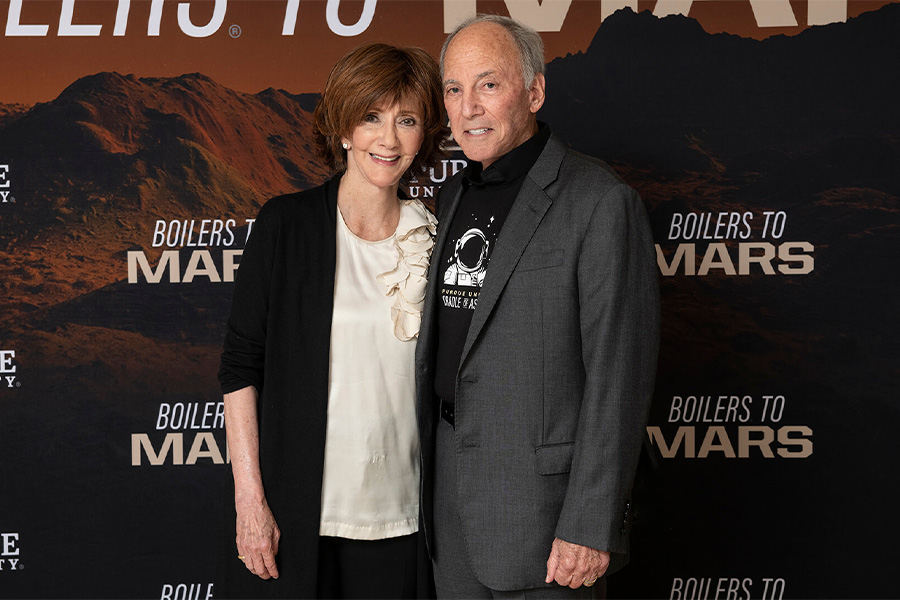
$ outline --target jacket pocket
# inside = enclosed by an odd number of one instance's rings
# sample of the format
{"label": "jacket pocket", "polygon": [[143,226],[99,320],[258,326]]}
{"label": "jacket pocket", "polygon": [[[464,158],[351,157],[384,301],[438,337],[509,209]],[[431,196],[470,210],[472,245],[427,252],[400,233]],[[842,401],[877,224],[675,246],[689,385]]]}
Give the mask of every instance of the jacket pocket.
{"label": "jacket pocket", "polygon": [[517,271],[528,271],[549,268],[561,265],[563,262],[563,249],[553,249],[548,251],[522,257],[516,268]]}
{"label": "jacket pocket", "polygon": [[536,458],[536,467],[539,474],[544,475],[548,475],[568,473],[570,470],[574,449],[574,442],[541,446],[535,448]]}

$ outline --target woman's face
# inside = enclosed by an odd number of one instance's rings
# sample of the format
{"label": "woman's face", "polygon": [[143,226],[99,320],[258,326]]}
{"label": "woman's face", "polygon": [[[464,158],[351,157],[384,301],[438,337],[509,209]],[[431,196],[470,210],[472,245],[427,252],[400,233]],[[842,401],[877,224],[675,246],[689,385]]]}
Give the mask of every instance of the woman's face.
{"label": "woman's face", "polygon": [[421,109],[408,102],[403,102],[393,105],[377,104],[368,111],[361,122],[353,131],[350,138],[341,140],[352,144],[347,153],[347,175],[353,178],[360,177],[364,181],[379,188],[397,187],[401,177],[409,168],[424,139]]}

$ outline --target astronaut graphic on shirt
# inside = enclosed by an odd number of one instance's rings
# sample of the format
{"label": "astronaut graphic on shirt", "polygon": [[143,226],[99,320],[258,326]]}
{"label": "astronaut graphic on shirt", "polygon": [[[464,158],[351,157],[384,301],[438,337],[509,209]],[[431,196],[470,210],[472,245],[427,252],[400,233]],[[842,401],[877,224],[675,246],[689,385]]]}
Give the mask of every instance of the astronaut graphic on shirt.
{"label": "astronaut graphic on shirt", "polygon": [[443,253],[445,267],[442,276],[441,296],[444,308],[457,309],[470,314],[475,309],[480,291],[484,283],[490,258],[495,248],[499,233],[499,220],[493,216],[494,208],[481,203],[469,207],[455,219]]}
{"label": "astronaut graphic on shirt", "polygon": [[449,261],[450,263],[444,274],[443,281],[446,284],[464,287],[482,287],[484,281],[490,248],[490,243],[484,233],[479,228],[470,228],[456,241],[453,254]]}

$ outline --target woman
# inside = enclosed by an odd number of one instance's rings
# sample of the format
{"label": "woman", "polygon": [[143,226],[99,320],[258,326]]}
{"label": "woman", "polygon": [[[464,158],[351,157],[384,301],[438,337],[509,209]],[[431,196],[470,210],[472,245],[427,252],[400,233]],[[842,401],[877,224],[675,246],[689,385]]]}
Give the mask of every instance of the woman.
{"label": "woman", "polygon": [[225,423],[234,481],[234,525],[215,588],[216,597],[415,597],[416,589],[419,472],[414,387],[414,351],[436,220],[419,201],[398,199],[399,183],[421,173],[437,159],[445,133],[438,65],[424,50],[369,43],[350,52],[334,66],[314,115],[318,145],[329,165],[340,173],[321,187],[269,200],[256,218],[238,272],[219,376],[225,400]]}

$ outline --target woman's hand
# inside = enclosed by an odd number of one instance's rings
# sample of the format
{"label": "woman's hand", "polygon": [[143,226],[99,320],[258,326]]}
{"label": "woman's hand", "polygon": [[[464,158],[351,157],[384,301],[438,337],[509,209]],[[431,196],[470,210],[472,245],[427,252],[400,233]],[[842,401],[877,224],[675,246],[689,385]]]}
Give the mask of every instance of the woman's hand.
{"label": "woman's hand", "polygon": [[258,393],[255,387],[249,386],[224,395],[226,433],[235,486],[236,532],[237,555],[244,563],[247,569],[263,579],[279,578],[275,557],[279,549],[280,532],[266,500],[260,468],[258,429],[256,410]]}
{"label": "woman's hand", "polygon": [[273,514],[264,498],[261,502],[237,502],[236,507],[237,516],[236,527],[237,536],[236,541],[238,552],[248,570],[265,580],[279,577],[275,557],[278,553],[280,533]]}

